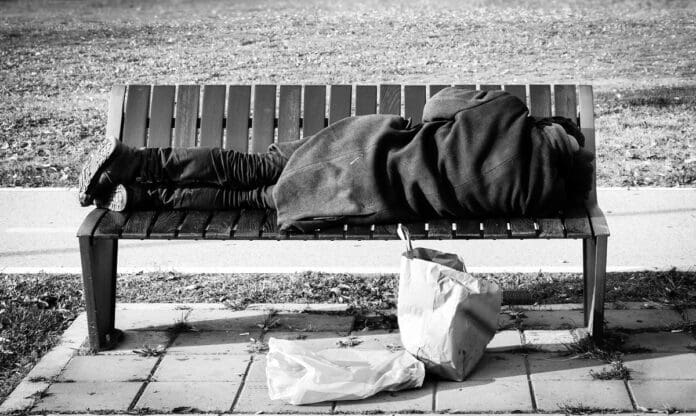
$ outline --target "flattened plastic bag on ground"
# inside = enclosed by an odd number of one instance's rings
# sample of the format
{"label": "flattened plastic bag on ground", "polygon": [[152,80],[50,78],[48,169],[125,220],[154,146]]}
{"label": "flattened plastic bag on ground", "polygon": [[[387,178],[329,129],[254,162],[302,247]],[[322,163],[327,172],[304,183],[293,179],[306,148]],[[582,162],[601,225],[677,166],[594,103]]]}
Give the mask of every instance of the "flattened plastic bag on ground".
{"label": "flattened plastic bag on ground", "polygon": [[365,398],[384,390],[394,391],[422,386],[425,373],[423,364],[405,351],[391,352],[387,350],[361,350],[349,348],[339,348],[314,351],[307,348],[300,342],[270,338],[266,372],[269,395],[272,400],[280,399],[294,405],[306,404],[337,400],[355,400]]}
{"label": "flattened plastic bag on ground", "polygon": [[401,338],[404,348],[424,363],[427,371],[448,379],[461,381],[470,373],[481,358],[487,345],[495,334],[503,293],[495,282],[477,278],[467,272],[463,261],[458,255],[425,248],[412,248],[407,228],[399,227],[399,236],[408,242],[407,250],[401,257],[397,312]]}

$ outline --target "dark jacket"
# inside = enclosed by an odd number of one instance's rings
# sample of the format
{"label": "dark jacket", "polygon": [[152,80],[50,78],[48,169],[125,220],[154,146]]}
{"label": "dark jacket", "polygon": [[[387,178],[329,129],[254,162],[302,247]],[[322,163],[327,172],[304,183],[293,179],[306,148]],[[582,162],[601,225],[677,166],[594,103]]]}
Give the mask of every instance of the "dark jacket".
{"label": "dark jacket", "polygon": [[351,117],[340,121],[301,141],[296,149],[283,149],[283,144],[278,145],[281,151],[292,152],[273,192],[281,229],[297,228],[306,232],[338,223],[364,224],[421,221],[430,219],[542,214],[558,210],[565,198],[564,183],[559,176],[559,164],[569,163],[571,155],[550,144],[529,114],[525,104],[515,97],[502,91],[475,91],[448,87],[432,97],[424,107],[424,123],[411,127],[406,119],[392,115],[372,115]]}

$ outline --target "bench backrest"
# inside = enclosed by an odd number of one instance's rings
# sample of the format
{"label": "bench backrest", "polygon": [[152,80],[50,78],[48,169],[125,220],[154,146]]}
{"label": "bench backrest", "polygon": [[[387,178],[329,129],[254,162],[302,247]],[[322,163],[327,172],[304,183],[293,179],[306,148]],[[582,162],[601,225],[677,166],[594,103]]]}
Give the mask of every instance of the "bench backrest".
{"label": "bench backrest", "polygon": [[[422,118],[423,107],[428,98],[449,85],[382,85],[229,85],[153,85],[113,86],[110,99],[106,133],[119,138],[130,145],[138,147],[222,147],[244,152],[263,152],[275,140],[287,141],[313,134],[329,124],[351,115],[378,114],[399,114],[418,123]],[[586,148],[595,153],[593,98],[592,86],[586,85],[471,85],[463,86],[485,90],[502,88],[526,102],[533,116],[545,117],[555,115],[567,117],[579,123],[586,138]],[[596,201],[596,173],[589,201]]]}

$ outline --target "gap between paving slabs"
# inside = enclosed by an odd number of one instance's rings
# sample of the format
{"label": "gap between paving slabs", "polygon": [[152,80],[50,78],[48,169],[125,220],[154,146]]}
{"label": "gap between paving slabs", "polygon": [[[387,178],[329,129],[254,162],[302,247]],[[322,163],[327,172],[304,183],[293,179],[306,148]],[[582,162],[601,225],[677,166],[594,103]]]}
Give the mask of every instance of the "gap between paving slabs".
{"label": "gap between paving slabs", "polygon": [[[251,355],[251,359],[242,364],[239,371],[244,373],[239,380],[204,381],[210,383],[223,383],[216,386],[210,384],[210,388],[216,388],[225,393],[225,387],[236,388],[237,393],[234,398],[234,406],[243,404],[247,398],[242,396],[246,385],[250,389],[254,386],[250,379],[248,386],[244,378],[265,351],[264,341],[273,336],[291,339],[305,336],[317,342],[325,348],[335,345],[336,340],[326,335],[327,330],[336,329],[327,324],[328,320],[314,320],[311,328],[302,324],[302,318],[313,317],[338,317],[342,314],[334,309],[329,313],[298,314],[297,306],[284,305],[289,309],[283,310],[280,305],[253,307],[244,311],[230,311],[219,305],[207,305],[203,308],[192,305],[176,308],[169,305],[119,305],[117,326],[126,329],[126,334],[132,336],[130,345],[128,336],[118,350],[98,354],[97,358],[122,355],[134,357],[132,350],[127,349],[141,341],[152,342],[167,340],[166,347],[159,353],[156,348],[140,348],[142,355],[151,355],[157,362],[146,376],[143,382],[134,382],[143,378],[135,378],[126,371],[121,377],[119,387],[130,392],[132,382],[139,385],[135,397],[129,401],[127,410],[147,411],[147,406],[139,405],[142,398],[144,403],[158,403],[157,400],[144,401],[143,397],[149,386],[167,382],[158,380],[158,373],[165,352],[167,357],[183,357],[201,355]],[[67,362],[86,338],[86,324],[83,313],[66,333],[57,347],[45,356],[49,358],[53,357],[54,363],[48,363],[43,359],[1,407],[0,411],[14,410],[26,409],[33,404],[39,403],[33,410],[38,411],[61,411],[61,406],[50,408],[40,406],[44,401],[43,392],[48,388],[50,394],[51,384],[69,388],[69,384],[79,388],[80,381],[71,380],[75,383],[57,383],[55,381],[70,381],[70,372],[61,372]],[[491,345],[495,350],[497,341],[499,350],[522,353],[559,350],[557,341],[580,340],[583,335],[582,331],[559,330],[534,332],[519,325],[522,332],[515,329],[499,331]],[[348,320],[343,319],[345,332],[328,332],[338,338],[347,336],[350,329],[379,326],[387,333],[396,324],[390,311],[363,316],[360,320],[354,322],[351,315]],[[547,313],[548,320],[544,322],[542,316],[534,316],[533,322],[538,326],[549,328],[567,325],[568,321],[560,318],[565,312],[561,310],[557,316]],[[392,394],[385,400],[384,395],[375,398],[375,407],[387,411],[400,409],[393,402],[408,401],[406,397],[400,399],[398,394]],[[547,408],[542,397],[534,397],[544,392],[533,390],[533,380],[529,379],[529,386],[532,399],[535,403],[530,405],[529,410],[534,408],[549,411],[554,411],[559,409]],[[341,402],[339,406],[333,405],[327,410],[318,405],[314,410],[322,412],[326,410],[353,411],[348,404]],[[691,351],[682,343],[690,340],[685,333],[677,333],[683,341],[676,341],[676,349]],[[634,402],[651,404],[649,396],[644,400],[634,392],[626,393]],[[644,395],[649,382],[636,382],[633,390]],[[232,346],[220,347],[220,340],[230,341],[224,336],[236,333]],[[297,412],[297,408],[289,409],[272,405],[266,410],[283,413],[288,411]],[[541,312],[538,307],[515,308],[523,313]],[[679,380],[680,391],[690,388],[689,380]],[[194,411],[184,406],[166,408],[169,411]],[[229,411],[232,407],[233,401],[227,409],[208,408],[204,411]],[[558,307],[573,313],[565,315],[572,317],[576,311],[571,307]],[[245,336],[259,341],[255,344],[243,341]],[[268,403],[267,391],[253,397],[260,398],[265,397]],[[143,325],[142,316],[147,316],[150,321],[147,325]],[[678,403],[685,410],[691,405],[682,402]],[[79,363],[80,354],[85,354],[83,350],[77,354],[75,363]],[[680,322],[664,323],[674,327],[678,326]],[[353,409],[363,411],[363,406],[354,405]],[[398,342],[398,334],[393,333],[389,335]],[[419,404],[415,410],[428,411]],[[644,333],[636,333],[630,335],[645,337]],[[178,380],[182,383],[194,383],[190,380]],[[548,381],[543,380],[538,382],[540,387]],[[300,411],[309,412],[308,408],[302,407]],[[364,333],[357,331],[358,336],[369,335]],[[435,406],[432,410],[447,410]],[[473,407],[462,411],[477,411]],[[173,332],[167,333],[166,328],[173,328]],[[638,339],[633,342],[650,342]],[[211,346],[217,346],[217,349],[206,349]],[[661,383],[656,387],[665,390]],[[433,388],[437,396],[436,382]],[[648,327],[655,329],[648,321]],[[64,361],[63,366],[59,365],[60,360]],[[552,338],[543,338],[545,334]],[[232,315],[237,320],[231,321]],[[516,318],[515,324],[521,323]],[[205,382],[197,379],[196,383]],[[526,410],[522,408],[509,410]],[[527,318],[522,316],[521,322]],[[123,312],[130,310],[131,314]],[[261,402],[257,400],[256,406]]]}

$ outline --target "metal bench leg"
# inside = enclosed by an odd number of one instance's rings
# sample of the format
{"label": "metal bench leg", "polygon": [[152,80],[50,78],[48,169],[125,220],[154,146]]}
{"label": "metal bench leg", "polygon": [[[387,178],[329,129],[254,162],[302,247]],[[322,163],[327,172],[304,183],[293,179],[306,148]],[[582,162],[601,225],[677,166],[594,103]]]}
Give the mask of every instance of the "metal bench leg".
{"label": "metal bench leg", "polygon": [[584,326],[588,328],[590,317],[592,295],[595,279],[596,241],[592,238],[587,238],[582,240],[583,248],[583,267],[584,289],[583,293],[584,297],[583,312],[584,310]]}
{"label": "metal bench leg", "polygon": [[94,239],[87,236],[79,238],[84,288],[84,294],[87,314],[90,350],[95,351],[110,349],[122,339],[122,332],[114,328],[115,314],[115,297],[118,239]]}
{"label": "metal bench leg", "polygon": [[604,334],[604,306],[607,248],[608,236],[598,236],[591,240],[584,240],[583,246],[584,250],[585,288],[585,316],[586,324],[591,335],[595,341],[601,341]]}

